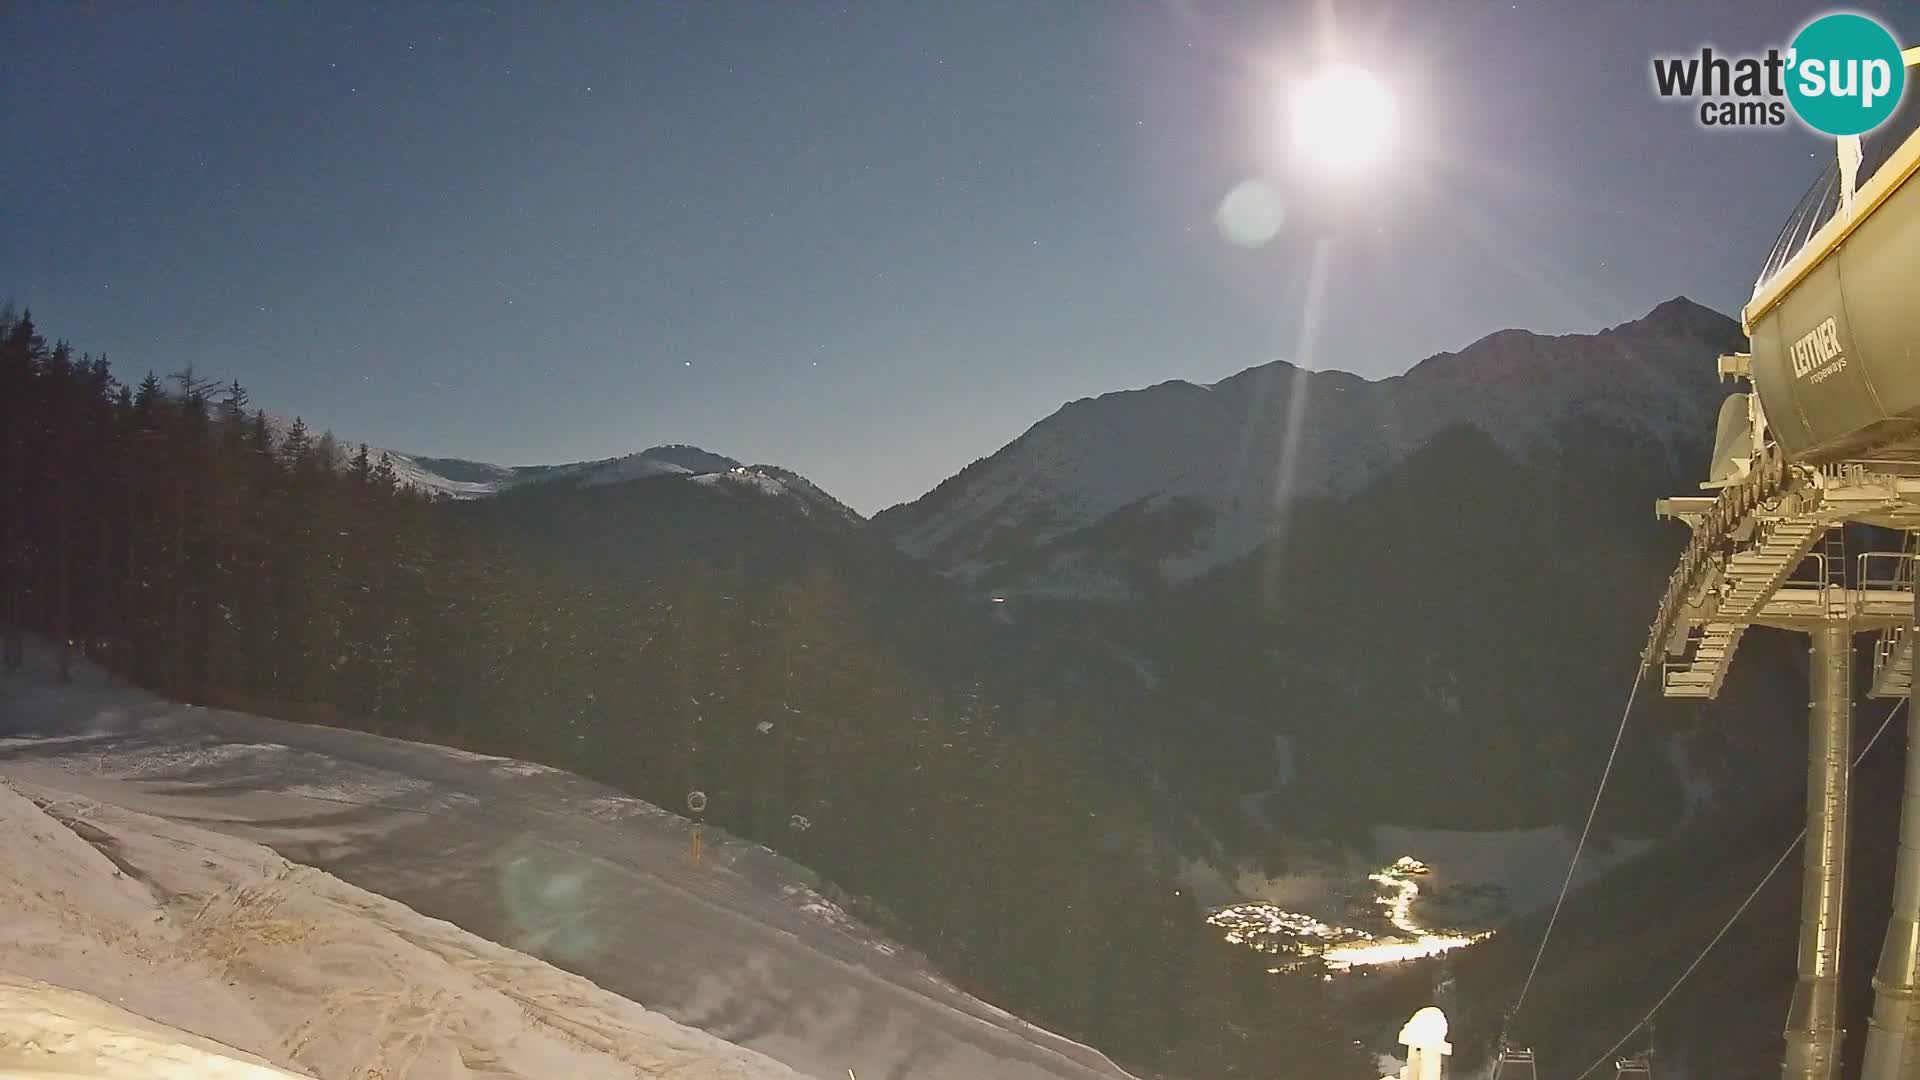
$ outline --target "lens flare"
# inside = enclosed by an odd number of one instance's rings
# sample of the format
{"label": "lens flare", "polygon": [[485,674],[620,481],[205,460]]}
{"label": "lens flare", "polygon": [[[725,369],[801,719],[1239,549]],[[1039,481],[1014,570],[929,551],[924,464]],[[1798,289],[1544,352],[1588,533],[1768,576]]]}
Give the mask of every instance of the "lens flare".
{"label": "lens flare", "polygon": [[1264,246],[1278,233],[1284,221],[1284,210],[1279,195],[1272,186],[1259,179],[1250,179],[1237,184],[1221,201],[1215,213],[1216,224],[1223,237],[1236,246],[1252,249]]}

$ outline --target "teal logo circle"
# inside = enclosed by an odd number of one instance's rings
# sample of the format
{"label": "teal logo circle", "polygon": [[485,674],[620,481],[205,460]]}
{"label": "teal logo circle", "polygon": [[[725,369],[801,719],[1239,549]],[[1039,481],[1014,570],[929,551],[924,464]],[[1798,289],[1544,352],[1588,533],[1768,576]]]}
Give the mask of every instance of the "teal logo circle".
{"label": "teal logo circle", "polygon": [[1906,75],[1899,45],[1891,33],[1872,18],[1852,13],[1833,13],[1815,20],[1802,29],[1792,42],[1786,92],[1798,116],[1813,129],[1834,136],[1858,135],[1874,129],[1892,114],[1905,89]]}

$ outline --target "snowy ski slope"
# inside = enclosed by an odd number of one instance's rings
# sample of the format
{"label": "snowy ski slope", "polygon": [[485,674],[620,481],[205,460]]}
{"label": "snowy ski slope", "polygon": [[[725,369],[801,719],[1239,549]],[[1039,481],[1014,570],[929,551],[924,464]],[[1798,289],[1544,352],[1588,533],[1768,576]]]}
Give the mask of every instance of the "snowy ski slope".
{"label": "snowy ski slope", "polygon": [[[347,995],[327,1030],[360,1033],[374,1011],[425,1010],[436,1033],[451,1022],[475,1026],[465,1007],[471,982],[540,1017],[526,1026],[619,1057],[649,1024],[686,1025],[749,1050],[720,1073],[690,1068],[673,1076],[777,1076],[760,1054],[807,1076],[950,1080],[1127,1077],[1104,1056],[961,993],[902,948],[865,929],[819,894],[810,873],[766,850],[708,831],[704,863],[690,865],[687,821],[576,776],[529,763],[171,703],[84,671],[70,687],[30,670],[0,688],[0,778],[19,788],[8,804],[18,816],[39,802],[42,830],[64,830],[71,856],[132,851],[142,860],[115,886],[154,882],[151,894],[120,897],[138,916],[157,902],[165,925],[192,939],[194,910],[160,898],[221,890],[232,920],[249,927],[326,904],[381,912],[376,929],[435,953],[460,989],[406,970],[387,971],[364,999]],[[328,1001],[346,989],[318,968],[330,966],[309,937],[274,961],[301,1001]],[[248,1050],[285,1036],[283,1016],[263,1032],[198,1032]],[[406,1075],[461,1076],[459,1041],[413,1034],[395,1038],[432,1043],[448,1071]],[[21,970],[0,950],[0,969],[59,982],[60,964]],[[593,981],[575,979],[470,935],[525,951]],[[445,958],[454,941],[486,962]],[[192,868],[208,860],[222,868],[202,882]],[[516,1075],[597,1075],[569,1068]],[[320,1076],[356,1075],[332,1060]],[[489,979],[485,964],[498,964],[513,977]],[[15,888],[36,888],[32,870]]]}

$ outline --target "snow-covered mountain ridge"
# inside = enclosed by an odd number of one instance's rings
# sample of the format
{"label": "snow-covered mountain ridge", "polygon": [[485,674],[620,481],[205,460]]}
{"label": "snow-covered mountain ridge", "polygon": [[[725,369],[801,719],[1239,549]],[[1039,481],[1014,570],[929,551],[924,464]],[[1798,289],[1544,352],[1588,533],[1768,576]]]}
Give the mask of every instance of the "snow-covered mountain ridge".
{"label": "snow-covered mountain ridge", "polygon": [[[509,466],[465,459],[435,457],[386,448],[368,448],[372,460],[387,456],[401,485],[429,494],[452,499],[486,498],[539,485],[563,485],[574,488],[606,487],[651,478],[678,478],[726,493],[767,498],[783,503],[828,527],[856,526],[864,520],[861,515],[800,474],[779,466],[746,463],[690,445],[670,443],[619,457],[551,465]],[[309,433],[325,441],[338,467],[346,467],[358,445],[330,434]],[[276,443],[284,443],[293,422],[270,414],[267,421]]]}
{"label": "snow-covered mountain ridge", "polygon": [[1672,448],[1706,434],[1718,396],[1712,358],[1739,340],[1734,320],[1680,297],[1633,321],[1593,334],[1550,336],[1503,329],[1458,351],[1431,356],[1402,375],[1371,381],[1342,371],[1310,371],[1276,360],[1206,386],[1177,380],[1069,403],[990,457],[976,462],[920,499],[882,512],[873,519],[907,553],[998,592],[1127,593],[1126,569],[1154,571],[1162,580],[1179,581],[1245,553],[1273,533],[1288,501],[1301,496],[1350,494],[1446,428],[1465,422],[1482,428],[1509,452],[1524,458],[1548,448],[1557,426],[1576,414],[1598,418]]}
{"label": "snow-covered mountain ridge", "polygon": [[389,452],[401,482],[417,489],[456,498],[488,497],[533,485],[560,484],[578,488],[602,487],[657,477],[674,477],[730,492],[754,494],[788,502],[804,514],[837,525],[860,523],[860,515],[799,474],[781,467],[762,464],[749,465],[692,445],[664,445],[620,457],[556,465],[512,466]]}

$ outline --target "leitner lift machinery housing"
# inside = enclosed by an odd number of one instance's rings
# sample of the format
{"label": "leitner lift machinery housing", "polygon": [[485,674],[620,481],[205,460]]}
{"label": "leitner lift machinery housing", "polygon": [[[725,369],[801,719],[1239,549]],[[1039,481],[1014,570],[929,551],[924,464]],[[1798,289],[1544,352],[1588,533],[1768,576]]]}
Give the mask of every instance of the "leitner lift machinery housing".
{"label": "leitner lift machinery housing", "polygon": [[[1685,521],[1694,530],[1662,597],[1641,661],[1659,671],[1668,697],[1715,698],[1747,628],[1759,625],[1808,634],[1812,644],[1808,794],[1798,978],[1786,1027],[1785,1080],[1825,1080],[1838,1075],[1840,955],[1852,755],[1853,642],[1856,632],[1876,633],[1870,695],[1907,698],[1908,748],[1892,913],[1874,980],[1875,998],[1860,1075],[1866,1080],[1920,1080],[1920,710],[1912,701],[1915,640],[1920,637],[1914,566],[1920,549],[1920,177],[1920,90],[1910,90],[1896,115],[1868,136],[1840,138],[1833,161],[1784,227],[1741,316],[1751,351],[1720,358],[1720,373],[1752,384],[1723,403],[1706,489],[1715,493],[1660,500],[1657,513]],[[1842,527],[1851,521],[1903,532],[1903,549],[1846,556]],[[1920,48],[1905,52],[1909,81],[1920,87]]]}

